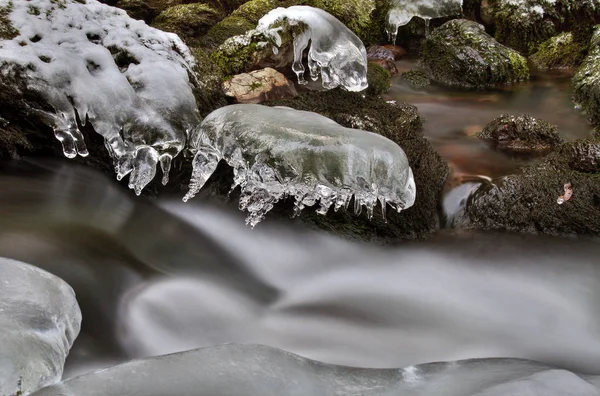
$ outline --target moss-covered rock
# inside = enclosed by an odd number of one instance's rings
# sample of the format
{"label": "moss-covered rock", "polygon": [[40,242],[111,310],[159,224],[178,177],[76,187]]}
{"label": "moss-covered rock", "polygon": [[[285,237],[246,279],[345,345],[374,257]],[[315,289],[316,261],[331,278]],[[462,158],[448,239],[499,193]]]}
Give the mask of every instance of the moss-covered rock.
{"label": "moss-covered rock", "polygon": [[195,3],[191,4],[183,4],[170,7],[159,14],[153,21],[152,26],[164,31],[176,33],[189,44],[206,33],[208,29],[221,20],[223,16],[220,11],[216,10],[204,3]]}
{"label": "moss-covered rock", "polygon": [[116,5],[120,8],[126,11],[129,16],[135,19],[142,20],[149,24],[158,15],[160,11],[152,8],[150,6],[146,0],[119,0]]}
{"label": "moss-covered rock", "polygon": [[191,48],[192,54],[196,60],[196,64],[193,77],[198,81],[194,85],[193,91],[195,96],[199,111],[203,117],[207,115],[214,110],[227,104],[227,100],[221,88],[221,84],[224,78],[222,71],[212,60],[206,52],[199,48]]}
{"label": "moss-covered rock", "polygon": [[419,90],[431,84],[431,81],[427,75],[427,74],[422,71],[418,70],[409,70],[401,74],[402,79],[410,86],[414,89]]}
{"label": "moss-covered rock", "polygon": [[539,70],[550,70],[573,71],[582,61],[587,51],[587,47],[573,40],[573,34],[570,32],[564,32],[555,36],[541,44],[538,49],[530,58],[531,63]]}
{"label": "moss-covered rock", "polygon": [[502,84],[511,84],[527,80],[530,77],[526,59],[515,51],[499,43],[486,33],[483,26],[475,22],[462,19],[449,21],[435,30],[423,44],[420,57],[420,64],[431,79],[446,85],[467,88],[482,88]]}
{"label": "moss-covered rock", "polygon": [[553,150],[553,149],[564,142],[558,133],[558,129],[556,126],[544,121],[536,119],[528,115],[524,114],[522,115],[503,115],[490,122],[477,136],[481,139],[488,142],[495,148],[502,151],[514,154],[539,155],[547,153]]}
{"label": "moss-covered rock", "polygon": [[391,75],[390,71],[386,69],[377,63],[373,62],[368,62],[367,77],[368,84],[367,93],[371,95],[379,95],[388,91],[391,87]]}
{"label": "moss-covered rock", "polygon": [[5,5],[0,7],[0,39],[5,39],[10,40],[14,38],[19,35],[19,31],[13,27],[8,17],[13,8],[12,1],[10,1]]}
{"label": "moss-covered rock", "polygon": [[[504,230],[556,235],[600,235],[600,174],[598,170],[598,142],[591,139],[564,144],[540,163],[526,167],[518,174],[507,176],[480,187],[468,200],[463,213],[457,217],[456,226],[467,228]],[[583,169],[578,165],[581,152],[593,153],[593,167]],[[572,198],[559,205],[557,199],[565,193],[564,185],[570,183],[573,191]]]}
{"label": "moss-covered rock", "polygon": [[586,113],[589,119],[596,128],[596,131],[600,131],[600,24],[596,29],[590,44],[590,48],[587,56],[573,78],[573,96],[574,100]]}
{"label": "moss-covered rock", "polygon": [[383,6],[382,2],[378,2],[375,0],[307,0],[304,4],[323,9],[338,19],[358,36],[361,40],[369,42],[378,42],[383,31],[385,24],[375,26],[374,20],[378,19],[379,13],[376,16],[377,6]]}

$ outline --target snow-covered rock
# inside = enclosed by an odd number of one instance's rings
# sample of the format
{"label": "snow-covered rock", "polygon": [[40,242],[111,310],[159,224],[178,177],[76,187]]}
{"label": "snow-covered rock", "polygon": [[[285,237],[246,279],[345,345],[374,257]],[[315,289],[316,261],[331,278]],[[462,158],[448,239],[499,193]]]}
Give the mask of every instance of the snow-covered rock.
{"label": "snow-covered rock", "polygon": [[150,28],[143,22],[128,17],[125,11],[102,4],[94,0],[12,0],[7,17],[15,32],[14,37],[0,40],[0,81],[5,85],[23,84],[14,90],[21,96],[14,100],[25,100],[32,95],[43,98],[47,105],[36,109],[40,118],[53,129],[56,137],[62,143],[64,154],[69,158],[89,155],[78,125],[90,122],[96,132],[104,137],[107,149],[114,160],[118,179],[130,173],[130,186],[138,195],[145,185],[153,179],[159,162],[163,171],[163,183],[167,182],[171,161],[184,147],[187,132],[196,125],[199,119],[192,87],[195,79],[193,71],[194,60],[185,44],[175,35]]}
{"label": "snow-covered rock", "polygon": [[337,210],[348,205],[354,195],[354,212],[358,214],[365,205],[370,219],[378,200],[384,213],[388,204],[399,211],[414,205],[416,191],[413,174],[404,151],[392,141],[378,134],[343,127],[332,120],[316,113],[296,110],[285,107],[269,107],[258,105],[233,105],[218,109],[207,116],[200,126],[193,131],[190,138],[190,144],[195,153],[192,178],[184,201],[193,197],[203,186],[216,169],[219,161],[224,159],[234,170],[233,188],[241,186],[240,209],[249,211],[247,224],[255,226],[278,201],[288,196],[294,196],[296,214],[320,200],[319,214],[326,214],[332,205]]}
{"label": "snow-covered rock", "polygon": [[0,395],[4,396],[26,394],[59,381],[62,375],[64,362],[72,345],[80,330],[81,313],[72,288],[59,278],[41,269],[16,261],[0,257]]}

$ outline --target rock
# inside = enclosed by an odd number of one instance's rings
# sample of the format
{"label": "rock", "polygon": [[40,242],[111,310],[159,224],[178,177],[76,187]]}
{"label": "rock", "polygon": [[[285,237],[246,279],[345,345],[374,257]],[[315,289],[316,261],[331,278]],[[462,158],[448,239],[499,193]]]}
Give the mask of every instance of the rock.
{"label": "rock", "polygon": [[388,91],[391,87],[391,75],[390,71],[386,69],[377,63],[373,62],[368,62],[367,78],[368,84],[367,93],[371,95],[379,95]]}
{"label": "rock", "polygon": [[8,18],[9,13],[12,11],[12,6],[10,2],[4,6],[0,6],[0,39],[4,39],[11,40],[19,35],[19,31],[15,28],[12,25]]}
{"label": "rock", "polygon": [[193,77],[197,80],[193,90],[197,105],[201,115],[205,116],[217,108],[226,105],[227,101],[222,89],[222,82],[224,77],[222,72],[218,65],[212,60],[206,52],[199,48],[191,48],[191,51],[196,61],[195,72]]}
{"label": "rock", "polygon": [[401,74],[402,79],[408,83],[413,89],[419,90],[431,84],[431,80],[428,77],[423,71],[417,70],[409,70]]}
{"label": "rock", "polygon": [[399,73],[399,71],[395,63],[392,61],[381,59],[374,59],[376,60],[371,60],[368,62],[376,64],[388,71],[389,71],[391,75],[395,75]]}
{"label": "rock", "polygon": [[148,1],[144,0],[119,0],[116,5],[118,7],[126,11],[129,16],[135,19],[142,20],[149,24],[151,23],[154,18],[158,15],[159,11],[150,7]]}
{"label": "rock", "polygon": [[191,40],[202,36],[223,17],[220,11],[218,11],[203,3],[193,3],[191,4],[183,4],[170,7],[160,13],[153,21],[152,26],[161,30],[178,34],[189,46]]}
{"label": "rock", "polygon": [[573,40],[573,34],[569,32],[564,32],[547,40],[540,45],[537,50],[530,58],[531,63],[539,70],[547,71],[549,70],[572,71],[581,64],[587,50],[584,46]]}
{"label": "rock", "polygon": [[[372,221],[368,221],[364,213],[357,217],[350,211],[340,211],[323,216],[307,209],[296,220],[350,239],[391,242],[407,239],[421,238],[435,231],[439,226],[437,207],[439,195],[448,172],[448,167],[423,135],[422,122],[415,107],[407,104],[387,104],[384,99],[375,97],[365,97],[361,95],[336,89],[331,91],[306,93],[296,98],[265,103],[274,106],[286,106],[301,110],[313,111],[330,118],[344,126],[378,133],[397,143],[406,153],[413,171],[417,190],[417,198],[414,206],[400,213],[388,210],[386,224],[377,208]],[[294,202],[289,202],[280,209],[275,208],[273,215],[288,217]],[[221,194],[227,194],[230,182],[222,186]]]}
{"label": "rock", "polygon": [[525,115],[503,115],[492,121],[477,135],[479,138],[488,142],[495,148],[499,150],[514,154],[545,154],[564,142],[559,134],[556,126],[524,114]]}
{"label": "rock", "polygon": [[385,48],[390,50],[394,56],[394,60],[398,60],[402,58],[409,53],[408,52],[408,51],[402,47],[395,45],[389,44],[382,46]]}
{"label": "rock", "polygon": [[483,26],[474,22],[462,19],[447,22],[432,33],[423,45],[420,57],[420,64],[431,79],[446,85],[467,88],[481,88],[504,84],[511,84],[527,80],[529,75],[526,59],[513,50],[500,44],[485,32]]}
{"label": "rock", "polygon": [[[464,211],[455,224],[459,227],[492,230],[503,230],[556,235],[600,235],[600,173],[597,166],[598,141],[588,140],[582,140],[570,143],[565,143],[539,163],[525,167],[520,173],[498,179],[477,189],[475,193],[468,198]],[[572,197],[561,205],[557,203],[558,197],[565,193],[565,185],[571,183]]]}
{"label": "rock", "polygon": [[261,70],[236,75],[223,83],[223,89],[226,95],[235,99],[237,103],[261,103],[268,100],[274,100],[291,98],[298,95],[293,83],[288,80],[284,75],[271,68],[266,68]]}
{"label": "rock", "polygon": [[395,59],[395,55],[392,49],[383,46],[377,45],[372,45],[367,48],[367,56],[369,61],[376,60],[388,60],[393,62]]}
{"label": "rock", "polygon": [[581,66],[577,71],[572,81],[573,87],[573,100],[586,112],[589,119],[596,128],[596,131],[600,131],[600,25],[597,26],[591,42],[588,56],[585,58]]}
{"label": "rock", "polygon": [[72,288],[61,279],[43,270],[17,261],[0,258],[0,278],[2,282],[0,289],[0,371],[0,395],[19,395],[28,394],[40,388],[57,382],[61,379],[64,363],[72,344],[79,333],[81,322],[81,313]]}

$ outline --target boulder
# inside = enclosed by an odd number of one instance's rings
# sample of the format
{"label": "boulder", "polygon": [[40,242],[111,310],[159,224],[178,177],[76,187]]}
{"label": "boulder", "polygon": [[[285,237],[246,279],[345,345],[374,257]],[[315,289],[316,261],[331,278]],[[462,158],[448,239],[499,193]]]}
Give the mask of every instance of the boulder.
{"label": "boulder", "polygon": [[541,44],[536,51],[529,59],[536,69],[544,71],[574,71],[576,67],[580,65],[587,51],[587,47],[578,42],[574,41],[572,32],[564,32],[549,39]]}
{"label": "boulder", "polygon": [[446,23],[434,31],[424,43],[422,49],[420,57],[420,64],[431,79],[446,85],[467,88],[482,88],[505,84],[512,84],[527,80],[530,77],[526,59],[515,51],[499,43],[486,33],[483,26],[475,22],[462,19],[457,19]]}
{"label": "boulder", "polygon": [[152,26],[161,30],[178,34],[189,46],[191,40],[196,39],[202,36],[223,17],[221,12],[203,3],[193,3],[191,4],[183,4],[170,7],[160,13],[153,21]]}
{"label": "boulder", "polygon": [[288,80],[284,75],[271,68],[264,69],[233,76],[230,80],[223,82],[223,90],[228,97],[234,98],[237,103],[261,103],[265,101],[291,98],[298,95],[293,83]]}
{"label": "boulder", "polygon": [[558,133],[557,127],[544,121],[536,119],[528,115],[524,114],[522,115],[503,115],[492,121],[477,135],[481,139],[488,142],[498,150],[513,154],[538,155],[547,153],[564,142]]}
{"label": "boulder", "polygon": [[367,78],[368,84],[367,93],[371,95],[379,95],[386,92],[390,90],[391,86],[391,72],[384,67],[379,64],[375,62],[368,62]]}
{"label": "boulder", "polygon": [[[538,163],[523,168],[520,173],[497,179],[478,188],[468,199],[463,211],[455,220],[456,227],[491,230],[504,230],[555,235],[600,235],[600,193],[598,188],[600,184],[599,151],[598,141],[589,139],[566,143]],[[569,200],[564,199],[567,190],[571,190]]]}
{"label": "boulder", "polygon": [[586,113],[589,119],[599,132],[600,130],[600,25],[596,28],[591,42],[588,56],[585,58],[581,66],[577,71],[572,81],[573,87],[573,99]]}

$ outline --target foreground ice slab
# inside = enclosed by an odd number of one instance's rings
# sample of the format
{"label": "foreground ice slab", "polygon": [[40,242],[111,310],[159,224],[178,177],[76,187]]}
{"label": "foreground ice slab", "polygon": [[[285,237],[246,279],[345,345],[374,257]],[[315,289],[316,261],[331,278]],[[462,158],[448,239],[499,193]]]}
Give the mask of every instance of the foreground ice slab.
{"label": "foreground ice slab", "polygon": [[391,42],[395,44],[398,30],[401,26],[407,25],[413,17],[419,17],[425,20],[427,26],[431,19],[458,15],[462,15],[462,6],[463,0],[390,0],[392,7],[388,13],[386,29]]}
{"label": "foreground ice slab", "polygon": [[43,98],[51,108],[39,109],[39,115],[46,124],[53,128],[57,139],[62,143],[64,154],[69,158],[89,155],[83,137],[78,127],[78,118],[82,125],[89,121],[96,132],[104,137],[106,146],[115,163],[116,171],[119,179],[130,173],[130,186],[138,195],[145,185],[154,178],[159,161],[163,172],[163,183],[167,182],[171,161],[184,147],[187,131],[197,124],[198,116],[190,79],[194,61],[188,49],[176,35],[150,28],[143,22],[132,19],[122,10],[104,5],[94,0],[12,0],[9,7],[8,19],[15,29],[16,35],[12,40],[0,40],[0,78],[5,84],[20,83],[27,86],[27,90]]}
{"label": "foreground ice slab", "polygon": [[595,377],[583,377],[571,372],[543,365],[533,361],[514,359],[479,359],[425,364],[398,369],[364,369],[330,365],[307,359],[278,349],[256,345],[240,345],[230,344],[130,362],[104,370],[78,377],[36,392],[33,396],[112,396],[133,395],[156,396],[316,396],[504,396],[508,395],[529,396],[596,396],[600,394],[600,390],[594,385]]}
{"label": "foreground ice slab", "polygon": [[195,153],[192,178],[184,201],[190,199],[201,189],[217,167],[218,162],[223,159],[234,169],[234,181],[231,189],[241,186],[240,209],[249,211],[246,223],[253,227],[260,222],[278,201],[288,196],[295,197],[295,214],[299,214],[305,206],[312,206],[320,199],[318,213],[325,214],[333,204],[336,211],[348,205],[354,195],[354,213],[359,214],[363,205],[367,207],[367,214],[370,219],[378,200],[385,216],[386,204],[400,211],[412,206],[415,200],[416,191],[413,174],[404,151],[392,141],[378,134],[343,127],[332,120],[318,114],[284,107],[271,107],[247,104],[226,106],[209,114],[198,128],[194,129],[190,137],[190,144]]}
{"label": "foreground ice slab", "polygon": [[304,77],[305,69],[303,65],[303,52],[310,45],[308,53],[308,64],[311,78],[315,82],[321,75],[323,88],[332,89],[339,86],[350,91],[362,91],[368,87],[367,78],[367,54],[363,43],[356,35],[337,19],[325,11],[318,8],[307,6],[293,6],[288,8],[279,7],[271,11],[259,20],[257,30],[266,32],[274,37],[276,45],[280,46],[282,41],[278,32],[282,29],[291,28],[294,36],[293,42],[294,56],[293,70],[297,75],[299,84],[306,84]]}
{"label": "foreground ice slab", "polygon": [[0,395],[7,396],[26,394],[42,387],[59,381],[62,375],[64,362],[71,347],[79,332],[81,321],[80,310],[71,287],[59,278],[33,266],[0,257]]}

